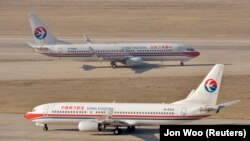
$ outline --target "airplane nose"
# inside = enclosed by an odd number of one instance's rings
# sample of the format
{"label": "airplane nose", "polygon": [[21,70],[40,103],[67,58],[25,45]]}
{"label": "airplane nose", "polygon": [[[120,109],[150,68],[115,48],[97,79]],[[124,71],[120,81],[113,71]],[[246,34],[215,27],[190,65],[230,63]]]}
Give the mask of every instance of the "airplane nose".
{"label": "airplane nose", "polygon": [[200,52],[197,51],[196,52],[195,51],[193,55],[195,56],[193,57],[196,57],[200,55]]}
{"label": "airplane nose", "polygon": [[25,113],[24,118],[28,119],[27,118],[27,113]]}
{"label": "airplane nose", "polygon": [[24,116],[24,118],[29,119],[30,119],[30,115],[28,111]]}

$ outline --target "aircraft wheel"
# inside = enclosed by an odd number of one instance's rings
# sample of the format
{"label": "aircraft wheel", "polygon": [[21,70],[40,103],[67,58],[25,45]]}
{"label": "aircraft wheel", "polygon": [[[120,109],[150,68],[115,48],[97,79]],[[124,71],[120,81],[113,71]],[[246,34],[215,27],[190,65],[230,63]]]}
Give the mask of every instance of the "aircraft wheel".
{"label": "aircraft wheel", "polygon": [[132,130],[131,126],[128,126],[127,129],[128,132],[132,132]]}
{"label": "aircraft wheel", "polygon": [[182,66],[184,66],[184,62],[182,60],[180,64]]}
{"label": "aircraft wheel", "polygon": [[134,132],[135,130],[135,126],[128,126],[127,129],[128,132]]}
{"label": "aircraft wheel", "polygon": [[116,68],[117,67],[116,62],[111,62],[111,66],[112,68]]}
{"label": "aircraft wheel", "polygon": [[48,127],[46,123],[45,126],[43,128],[44,131],[48,131]]}
{"label": "aircraft wheel", "polygon": [[114,135],[120,135],[122,132],[122,130],[118,128],[117,127],[114,131]]}
{"label": "aircraft wheel", "polygon": [[135,130],[135,126],[131,126],[131,132],[134,132]]}

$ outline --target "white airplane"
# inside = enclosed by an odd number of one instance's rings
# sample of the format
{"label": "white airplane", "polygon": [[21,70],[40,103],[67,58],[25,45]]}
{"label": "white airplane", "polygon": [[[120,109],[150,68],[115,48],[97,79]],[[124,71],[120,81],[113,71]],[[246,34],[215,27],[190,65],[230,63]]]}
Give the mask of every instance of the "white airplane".
{"label": "white airplane", "polygon": [[43,130],[48,131],[48,124],[78,124],[78,129],[81,131],[87,131],[96,130],[100,131],[104,130],[108,127],[114,127],[114,134],[118,135],[122,133],[122,130],[118,127],[127,127],[127,131],[131,132],[135,131],[135,126],[145,126],[183,123],[204,118],[219,112],[222,108],[239,102],[239,100],[229,102],[221,104],[216,104],[222,76],[224,65],[217,63],[205,78],[196,90],[194,90],[189,94],[187,98],[170,104],[160,103],[87,103],[73,102],[53,103],[45,104],[35,107],[32,111],[25,114],[25,118],[34,122],[39,126],[43,126]]}
{"label": "white airplane", "polygon": [[200,53],[189,46],[185,45],[178,44],[164,43],[131,43],[109,44],[96,44],[92,43],[90,39],[85,35],[85,40],[86,44],[72,44],[58,39],[50,32],[36,15],[30,13],[29,20],[31,25],[33,36],[35,40],[35,44],[28,43],[36,52],[41,54],[53,57],[65,58],[69,59],[89,61],[110,61],[112,68],[117,68],[116,62],[119,62],[128,66],[134,66],[141,65],[145,61],[181,61],[181,65],[184,65],[183,61],[187,61],[191,59],[200,55]]}

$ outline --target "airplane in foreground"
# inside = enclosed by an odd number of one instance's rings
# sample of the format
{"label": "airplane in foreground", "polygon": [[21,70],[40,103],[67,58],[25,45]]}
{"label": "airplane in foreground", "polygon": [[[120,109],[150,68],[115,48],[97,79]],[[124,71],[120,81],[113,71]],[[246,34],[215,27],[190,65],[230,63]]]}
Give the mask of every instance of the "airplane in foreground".
{"label": "airplane in foreground", "polygon": [[91,42],[90,38],[85,35],[85,44],[72,44],[58,39],[49,31],[38,17],[34,14],[29,14],[29,21],[31,25],[32,31],[33,36],[36,44],[28,43],[36,52],[47,56],[63,58],[78,60],[91,61],[107,61],[111,62],[111,68],[117,68],[117,61],[127,66],[131,67],[143,64],[143,61],[181,61],[180,65],[184,66],[184,61],[187,61],[191,59],[200,55],[200,53],[187,45],[166,43],[130,43],[108,44],[95,44]]}
{"label": "airplane in foreground", "polygon": [[204,118],[219,112],[223,108],[236,103],[240,101],[238,100],[220,104],[216,104],[222,76],[224,64],[217,64],[212,69],[199,86],[189,94],[187,98],[170,104],[160,103],[89,103],[71,102],[53,103],[45,104],[35,107],[32,111],[25,114],[25,118],[34,122],[39,126],[43,126],[44,131],[48,131],[48,124],[73,124],[78,125],[79,131],[90,131],[92,130],[101,131],[107,128],[114,128],[114,134],[118,135],[122,133],[121,127],[127,127],[127,131],[131,132],[135,131],[135,126],[146,126],[170,124],[177,124],[184,123]]}

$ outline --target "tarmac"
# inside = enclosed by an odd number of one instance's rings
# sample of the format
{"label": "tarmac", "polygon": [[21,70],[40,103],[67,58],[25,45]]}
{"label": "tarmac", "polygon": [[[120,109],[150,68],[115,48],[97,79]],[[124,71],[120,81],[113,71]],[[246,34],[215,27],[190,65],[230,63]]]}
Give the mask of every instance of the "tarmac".
{"label": "tarmac", "polygon": [[[87,62],[68,60],[64,60],[56,58],[50,58],[34,53],[31,48],[27,47],[23,42],[26,40],[33,40],[28,38],[0,38],[0,78],[3,83],[12,83],[17,81],[23,85],[27,85],[22,80],[33,82],[45,80],[79,79],[99,79],[118,78],[118,79],[148,77],[186,77],[205,76],[215,63],[219,63],[226,64],[224,76],[246,76],[250,75],[250,49],[250,42],[246,39],[224,40],[213,40],[181,39],[172,39],[172,42],[186,42],[197,50],[201,52],[201,56],[185,63],[187,64],[183,67],[179,67],[179,62],[150,62],[149,63],[137,68],[129,68],[122,66],[116,69],[112,69],[107,62]],[[112,130],[105,132],[79,132],[76,125],[57,125],[49,126],[49,131],[47,132],[42,131],[42,128],[36,126],[31,122],[26,120],[23,116],[23,114],[17,114],[5,112],[0,115],[0,140],[53,140],[67,141],[68,140],[142,140],[148,140],[150,141],[159,140],[159,126],[147,127],[138,127],[135,133],[131,134],[124,132],[124,134],[120,136],[114,136]],[[212,119],[205,119],[192,122],[188,124],[250,124],[249,117],[235,119],[231,119],[226,115],[226,119]],[[148,41],[155,40],[139,39],[132,42],[137,42],[143,40]],[[126,41],[131,41],[131,39],[123,40]],[[248,86],[245,91],[249,91]],[[63,95],[59,96],[54,98],[59,98]],[[77,42],[77,39],[72,41]],[[27,88],[32,88],[32,86]]]}
{"label": "tarmac", "polygon": [[[250,7],[249,0],[230,1],[226,0],[205,0],[201,1],[193,0],[186,1],[182,0],[146,0],[142,1],[126,0],[108,0],[104,2],[100,0],[75,0],[70,1],[46,0],[41,1],[19,0],[0,1],[0,20],[0,47],[0,140],[6,141],[27,140],[45,141],[52,140],[64,141],[71,140],[147,140],[152,141],[159,140],[159,127],[137,127],[136,133],[130,134],[126,132],[120,136],[114,136],[112,132],[79,132],[76,126],[63,125],[57,126],[49,126],[49,131],[45,132],[23,117],[24,113],[41,104],[52,102],[72,101],[83,102],[111,102],[115,100],[119,102],[151,103],[160,102],[170,103],[185,98],[191,90],[196,88],[214,64],[225,64],[220,93],[218,99],[218,103],[241,99],[241,102],[223,110],[218,114],[205,119],[196,121],[189,124],[250,124],[250,115],[249,111],[250,105],[250,22],[249,15]],[[27,15],[32,12],[36,13],[53,33],[60,39],[74,43],[83,43],[82,34],[88,34],[94,43],[146,42],[165,42],[186,44],[201,52],[201,55],[185,63],[185,66],[179,66],[180,62],[146,62],[141,67],[129,68],[119,64],[118,69],[112,69],[109,62],[89,62],[52,58],[37,54],[25,42],[33,42]]]}
{"label": "tarmac", "polygon": [[[152,77],[156,76],[160,77],[169,76],[201,76],[211,68],[215,64],[219,63],[227,65],[224,75],[249,75],[250,61],[250,41],[247,39],[221,39],[223,40],[215,39],[199,39],[185,38],[181,40],[171,39],[170,40],[158,39],[158,41],[164,42],[185,43],[200,51],[201,55],[185,63],[186,65],[181,69],[177,69],[180,62],[146,62],[145,66],[131,68],[124,67],[121,63],[119,69],[110,69],[110,62],[89,62],[66,60],[58,58],[51,58],[36,54],[33,51],[25,42],[32,41],[32,38],[0,38],[0,63],[2,67],[0,71],[0,76],[1,80],[11,80],[34,79],[58,79],[91,78],[123,77]],[[143,39],[126,39],[125,37],[124,42],[130,42],[143,41]],[[154,42],[154,39],[144,39],[145,42]],[[70,39],[64,38],[65,40],[70,41]],[[111,37],[111,41],[116,39]],[[106,39],[107,42],[110,39]]]}
{"label": "tarmac", "polygon": [[[159,141],[159,126],[144,126],[136,127],[136,131],[133,133],[127,133],[125,127],[123,134],[118,136],[113,135],[113,131],[111,128],[106,131],[102,132],[95,131],[89,132],[81,132],[77,130],[77,125],[49,125],[49,130],[46,132],[42,130],[42,127],[37,126],[33,123],[25,119],[23,114],[0,114],[0,140],[4,141],[21,140],[30,141],[53,140],[57,141],[84,140],[94,140],[92,141],[99,140],[107,141],[114,140],[120,140],[124,141],[128,140],[139,141],[145,140],[150,141]],[[204,119],[186,123],[193,125],[200,124],[232,124],[230,125],[237,124],[250,124],[250,120],[225,119]]]}

